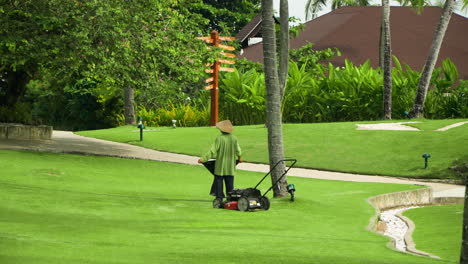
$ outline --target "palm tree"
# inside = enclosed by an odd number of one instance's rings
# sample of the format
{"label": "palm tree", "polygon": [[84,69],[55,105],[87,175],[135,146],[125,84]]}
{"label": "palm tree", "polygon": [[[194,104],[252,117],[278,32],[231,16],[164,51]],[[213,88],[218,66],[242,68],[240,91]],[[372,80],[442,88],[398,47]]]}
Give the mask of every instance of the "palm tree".
{"label": "palm tree", "polygon": [[468,264],[468,188],[467,184],[468,174],[468,167],[465,163],[464,165],[456,166],[455,165],[455,170],[461,179],[464,179],[465,188],[464,211],[463,215],[462,234],[462,238],[461,251],[459,264]]}
{"label": "palm tree", "polygon": [[[468,264],[468,187],[465,181],[465,190],[464,211],[463,216],[462,237],[462,241],[460,259],[460,264]],[[465,180],[467,175],[468,177],[468,172],[465,172]]]}
{"label": "palm tree", "polygon": [[381,33],[381,43],[380,52],[382,61],[381,62],[381,66],[383,70],[383,118],[389,121],[392,117],[392,77],[391,50],[390,17],[390,9],[389,0],[382,0],[382,10]]}
{"label": "palm tree", "polygon": [[[323,10],[323,8],[327,6],[329,1],[325,0],[308,0],[306,4],[306,20],[312,19],[316,18],[319,12]],[[331,9],[334,10],[342,7],[349,6],[369,6],[371,1],[367,0],[332,0],[331,5]]]}
{"label": "palm tree", "polygon": [[428,56],[425,64],[423,68],[420,80],[418,84],[418,88],[412,110],[410,111],[409,116],[412,117],[422,117],[423,115],[425,99],[426,99],[427,92],[435,65],[437,61],[440,48],[452,14],[455,3],[455,0],[446,0],[442,12],[439,22],[437,26]]}
{"label": "palm tree", "polygon": [[[267,104],[266,123],[268,130],[268,144],[270,168],[271,168],[277,163],[284,159],[284,154],[282,128],[282,122],[281,103],[282,101],[278,76],[276,54],[276,40],[273,13],[273,0],[262,0],[262,25],[264,65],[265,81],[267,93]],[[283,178],[279,185],[275,185],[273,189],[275,196],[284,196],[287,194],[286,187],[286,179]],[[283,162],[271,173],[272,183],[276,182],[285,170],[285,166]]]}
{"label": "palm tree", "polygon": [[279,60],[279,72],[278,72],[280,88],[280,94],[283,101],[284,96],[284,92],[286,85],[288,73],[289,59],[289,13],[288,0],[280,0],[280,48],[279,55],[280,53]]}

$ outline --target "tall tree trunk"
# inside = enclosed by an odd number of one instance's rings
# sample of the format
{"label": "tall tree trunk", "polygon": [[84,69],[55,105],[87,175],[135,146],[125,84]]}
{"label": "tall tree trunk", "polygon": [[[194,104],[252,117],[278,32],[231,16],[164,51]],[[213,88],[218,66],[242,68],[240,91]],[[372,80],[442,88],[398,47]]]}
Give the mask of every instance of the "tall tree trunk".
{"label": "tall tree trunk", "polygon": [[468,264],[468,164],[462,164],[460,165],[455,167],[455,171],[459,174],[460,178],[464,179],[465,186],[464,209],[463,218],[462,235],[462,239],[460,259],[460,264]]}
{"label": "tall tree trunk", "polygon": [[424,110],[424,105],[428,89],[434,68],[437,61],[439,52],[447,29],[453,12],[453,8],[456,0],[446,0],[442,12],[439,22],[437,26],[431,46],[430,51],[425,64],[418,84],[418,88],[416,96],[413,107],[408,116],[412,118],[417,117],[422,117]]}
{"label": "tall tree trunk", "polygon": [[464,209],[463,218],[462,239],[461,252],[460,259],[460,264],[468,264],[468,187],[466,183],[466,178],[465,180],[465,190]]}
{"label": "tall tree trunk", "polygon": [[278,74],[279,78],[280,92],[281,100],[283,100],[288,77],[289,55],[289,13],[288,0],[280,0],[280,43],[279,72]]}
{"label": "tall tree trunk", "polygon": [[384,34],[383,25],[383,15],[382,18],[380,28],[379,46],[379,66],[382,71],[383,71],[384,67],[384,39],[383,32]]}
{"label": "tall tree trunk", "polygon": [[135,118],[134,103],[134,90],[132,86],[127,85],[124,89],[124,110],[125,124],[128,125],[132,125],[136,124]]}
{"label": "tall tree trunk", "polygon": [[[266,115],[267,120],[266,120],[268,131],[268,144],[270,168],[272,168],[278,162],[284,159],[282,128],[281,103],[281,98],[276,61],[276,41],[273,14],[273,0],[262,0],[262,13],[263,47],[264,63],[265,81],[267,92],[267,101],[266,105],[267,111]],[[274,185],[273,191],[275,196],[285,196],[287,193],[286,189],[287,181],[285,176],[278,184]],[[286,168],[283,161],[271,174],[272,183],[275,183],[284,172]]]}
{"label": "tall tree trunk", "polygon": [[382,35],[383,41],[383,118],[387,120],[391,119],[392,111],[392,74],[391,51],[390,12],[389,0],[382,0],[382,27],[383,31]]}
{"label": "tall tree trunk", "polygon": [[31,78],[26,71],[19,70],[15,71],[8,67],[2,74],[0,78],[4,79],[0,85],[0,90],[5,89],[2,97],[0,93],[0,106],[4,106],[10,108],[14,107],[23,97],[26,91],[26,85]]}

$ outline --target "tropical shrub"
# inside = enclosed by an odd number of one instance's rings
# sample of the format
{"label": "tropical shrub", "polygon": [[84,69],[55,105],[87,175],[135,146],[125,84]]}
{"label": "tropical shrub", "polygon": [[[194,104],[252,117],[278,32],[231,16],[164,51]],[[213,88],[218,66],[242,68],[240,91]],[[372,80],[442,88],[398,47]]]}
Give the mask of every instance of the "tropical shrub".
{"label": "tropical shrub", "polygon": [[444,89],[435,89],[429,92],[428,92],[425,105],[424,112],[426,118],[436,119],[451,118],[464,118],[468,117],[468,81],[464,81],[462,80],[458,86],[454,89],[444,92]]}
{"label": "tropical shrub", "polygon": [[404,69],[399,60],[395,57],[393,57],[394,61],[394,67],[392,71],[392,117],[397,119],[401,119],[406,118],[413,105],[418,84],[421,74],[418,72],[412,70],[408,65],[404,65]]}
{"label": "tropical shrub", "polygon": [[346,67],[340,68],[334,66],[330,64],[326,67],[318,64],[314,70],[319,73],[316,75],[307,70],[304,63],[300,69],[295,62],[290,62],[289,78],[285,93],[285,97],[283,105],[284,119],[287,122],[317,122],[340,121],[371,119],[377,118],[378,112],[373,111],[381,106],[381,100],[379,96],[380,87],[379,82],[382,78],[379,73],[372,69],[369,62],[367,62],[361,66],[355,66],[346,60]]}
{"label": "tropical shrub", "polygon": [[237,71],[223,76],[220,81],[219,106],[219,110],[223,119],[229,119],[235,124],[241,125],[258,124],[265,122],[265,103],[266,91],[265,87],[264,74],[258,72],[254,69],[251,69],[245,72]]}
{"label": "tropical shrub", "polygon": [[[334,67],[331,63],[327,67],[316,63],[311,71],[304,62],[301,66],[291,60],[287,85],[283,105],[283,121],[288,122],[323,122],[369,120],[376,120],[381,118],[382,108],[382,76],[380,70],[371,68],[369,62],[356,66],[345,60],[345,68]],[[459,118],[468,117],[467,112],[468,105],[467,98],[467,81],[460,80],[457,87],[458,73],[454,64],[448,58],[434,72],[431,82],[431,88],[428,92],[425,107],[426,118]],[[407,65],[402,66],[398,59],[394,57],[395,66],[393,70],[392,109],[392,116],[398,119],[405,118],[413,104],[420,76],[419,72],[414,71]]]}
{"label": "tropical shrub", "polygon": [[143,123],[147,126],[153,127],[162,126],[172,126],[172,120],[177,120],[176,125],[183,127],[206,126],[209,124],[210,117],[210,113],[209,109],[203,108],[198,108],[189,104],[173,104],[171,103],[166,106],[155,109],[148,109],[144,107],[140,107],[137,112],[137,115],[143,119]]}

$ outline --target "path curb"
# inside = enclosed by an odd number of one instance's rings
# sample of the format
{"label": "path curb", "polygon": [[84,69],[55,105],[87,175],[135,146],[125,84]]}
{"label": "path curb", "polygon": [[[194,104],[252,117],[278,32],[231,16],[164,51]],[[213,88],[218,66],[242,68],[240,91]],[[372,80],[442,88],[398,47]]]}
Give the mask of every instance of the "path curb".
{"label": "path curb", "polygon": [[[427,188],[391,193],[382,194],[368,198],[367,200],[369,204],[375,208],[375,215],[371,219],[366,229],[370,231],[382,235],[386,230],[381,230],[380,217],[381,212],[386,210],[405,207],[416,206],[446,205],[449,204],[460,204],[464,203],[464,198],[460,197],[433,197],[433,189],[430,187]],[[395,215],[408,225],[408,230],[405,235],[406,253],[440,259],[438,256],[416,249],[414,241],[412,237],[415,227],[415,225],[412,220],[399,213]],[[392,249],[396,250],[394,239],[391,238],[387,246]]]}

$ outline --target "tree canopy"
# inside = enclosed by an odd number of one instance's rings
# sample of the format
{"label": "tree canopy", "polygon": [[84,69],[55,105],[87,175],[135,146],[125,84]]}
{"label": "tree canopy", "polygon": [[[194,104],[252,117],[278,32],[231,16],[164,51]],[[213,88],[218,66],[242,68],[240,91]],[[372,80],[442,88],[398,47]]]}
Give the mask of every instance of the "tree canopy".
{"label": "tree canopy", "polygon": [[256,14],[260,13],[260,0],[192,0],[190,5],[188,8],[192,13],[198,14],[207,19],[209,22],[205,29],[209,31],[216,30],[220,33],[234,35],[242,29]]}
{"label": "tree canopy", "polygon": [[[87,0],[26,0],[22,1],[5,1],[0,7],[0,97],[0,111],[17,105],[24,97],[27,92],[27,85],[33,80],[41,80],[46,84],[33,92],[72,92],[89,93],[98,100],[104,101],[108,98],[122,95],[122,87],[133,86],[139,94],[146,94],[140,99],[153,104],[155,100],[165,100],[181,94],[191,93],[203,87],[203,71],[208,53],[203,42],[195,39],[195,37],[209,34],[210,29],[218,27],[222,30],[231,32],[243,26],[253,15],[257,1],[220,1],[174,0],[165,1],[153,0],[128,1],[112,0],[107,1]],[[202,10],[209,10],[213,16],[206,15]],[[84,81],[91,85],[78,85]]]}

